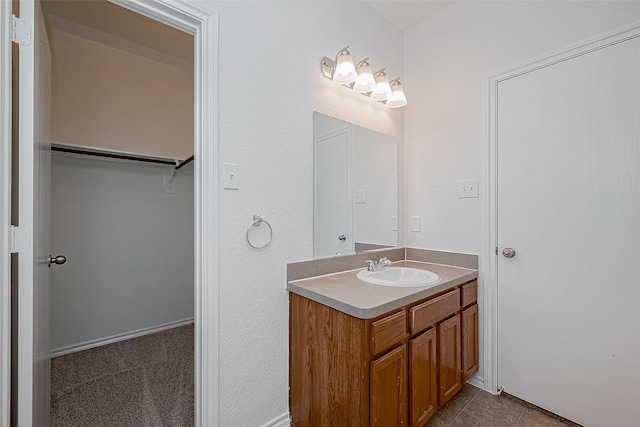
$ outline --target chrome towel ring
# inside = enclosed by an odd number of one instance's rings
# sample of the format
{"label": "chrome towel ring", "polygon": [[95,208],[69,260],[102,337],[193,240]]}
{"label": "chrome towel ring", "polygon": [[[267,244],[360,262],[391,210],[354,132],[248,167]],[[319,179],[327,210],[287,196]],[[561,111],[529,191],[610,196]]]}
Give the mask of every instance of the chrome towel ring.
{"label": "chrome towel ring", "polygon": [[[273,234],[273,230],[271,226],[267,221],[263,219],[258,215],[254,213],[253,220],[247,229],[246,235],[247,243],[253,248],[258,249],[262,249],[268,246],[272,239]],[[255,245],[251,242],[250,233],[253,228],[261,226],[263,223],[267,225],[269,230],[269,235],[268,239],[265,244],[259,245]]]}

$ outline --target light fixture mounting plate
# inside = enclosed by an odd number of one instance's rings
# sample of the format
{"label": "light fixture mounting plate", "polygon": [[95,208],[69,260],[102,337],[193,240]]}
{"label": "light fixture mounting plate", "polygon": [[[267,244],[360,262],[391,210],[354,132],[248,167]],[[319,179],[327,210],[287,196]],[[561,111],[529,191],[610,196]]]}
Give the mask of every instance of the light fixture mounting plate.
{"label": "light fixture mounting plate", "polygon": [[321,69],[323,73],[323,75],[327,78],[332,79],[335,71],[336,65],[336,61],[327,57],[324,57],[321,62]]}

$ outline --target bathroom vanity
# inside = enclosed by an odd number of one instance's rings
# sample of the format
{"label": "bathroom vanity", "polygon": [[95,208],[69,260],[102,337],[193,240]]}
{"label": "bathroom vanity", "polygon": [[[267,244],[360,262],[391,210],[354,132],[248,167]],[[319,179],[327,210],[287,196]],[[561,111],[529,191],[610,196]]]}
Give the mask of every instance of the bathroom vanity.
{"label": "bathroom vanity", "polygon": [[[344,271],[318,275],[288,282],[290,302],[290,411],[293,426],[357,426],[364,427],[423,426],[436,411],[449,400],[478,369],[477,257],[475,269],[467,263],[465,268],[406,259],[416,253],[426,258],[420,250],[400,248],[389,251],[394,266],[424,269],[438,274],[442,281],[429,287],[393,287],[371,284],[358,279],[357,274],[361,269]],[[357,254],[351,262],[363,264]],[[319,260],[327,266],[331,260]],[[311,263],[305,269],[313,270]]]}

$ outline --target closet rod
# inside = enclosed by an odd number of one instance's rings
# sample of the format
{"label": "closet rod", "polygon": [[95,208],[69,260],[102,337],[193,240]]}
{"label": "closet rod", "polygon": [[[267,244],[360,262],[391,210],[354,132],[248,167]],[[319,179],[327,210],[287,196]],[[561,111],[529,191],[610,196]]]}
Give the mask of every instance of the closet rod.
{"label": "closet rod", "polygon": [[152,158],[132,155],[118,154],[106,152],[86,150],[74,148],[70,148],[51,145],[51,150],[54,151],[77,154],[104,157],[118,159],[138,161],[160,164],[175,165],[175,161]]}
{"label": "closet rod", "polygon": [[194,156],[192,154],[192,156],[186,159],[177,166],[176,166],[175,170],[177,171],[178,170],[187,164],[193,161],[194,160]]}

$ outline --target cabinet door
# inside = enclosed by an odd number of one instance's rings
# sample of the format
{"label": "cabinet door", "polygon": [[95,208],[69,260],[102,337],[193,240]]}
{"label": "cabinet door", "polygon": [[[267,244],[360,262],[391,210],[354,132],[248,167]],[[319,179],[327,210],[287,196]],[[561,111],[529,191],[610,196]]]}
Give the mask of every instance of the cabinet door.
{"label": "cabinet door", "polygon": [[436,336],[435,329],[431,328],[416,338],[410,341],[410,395],[411,427],[420,427],[424,425],[435,412],[438,404],[437,399],[437,367]]}
{"label": "cabinet door", "polygon": [[478,304],[473,305],[462,312],[462,328],[461,332],[462,344],[462,382],[464,383],[478,371],[479,358],[478,333]]}
{"label": "cabinet door", "polygon": [[460,315],[457,315],[444,321],[437,326],[438,330],[438,358],[440,385],[440,406],[445,403],[461,389],[462,383],[461,360],[461,326]]}
{"label": "cabinet door", "polygon": [[371,362],[371,382],[370,419],[371,427],[384,427],[407,426],[407,351],[406,344]]}

